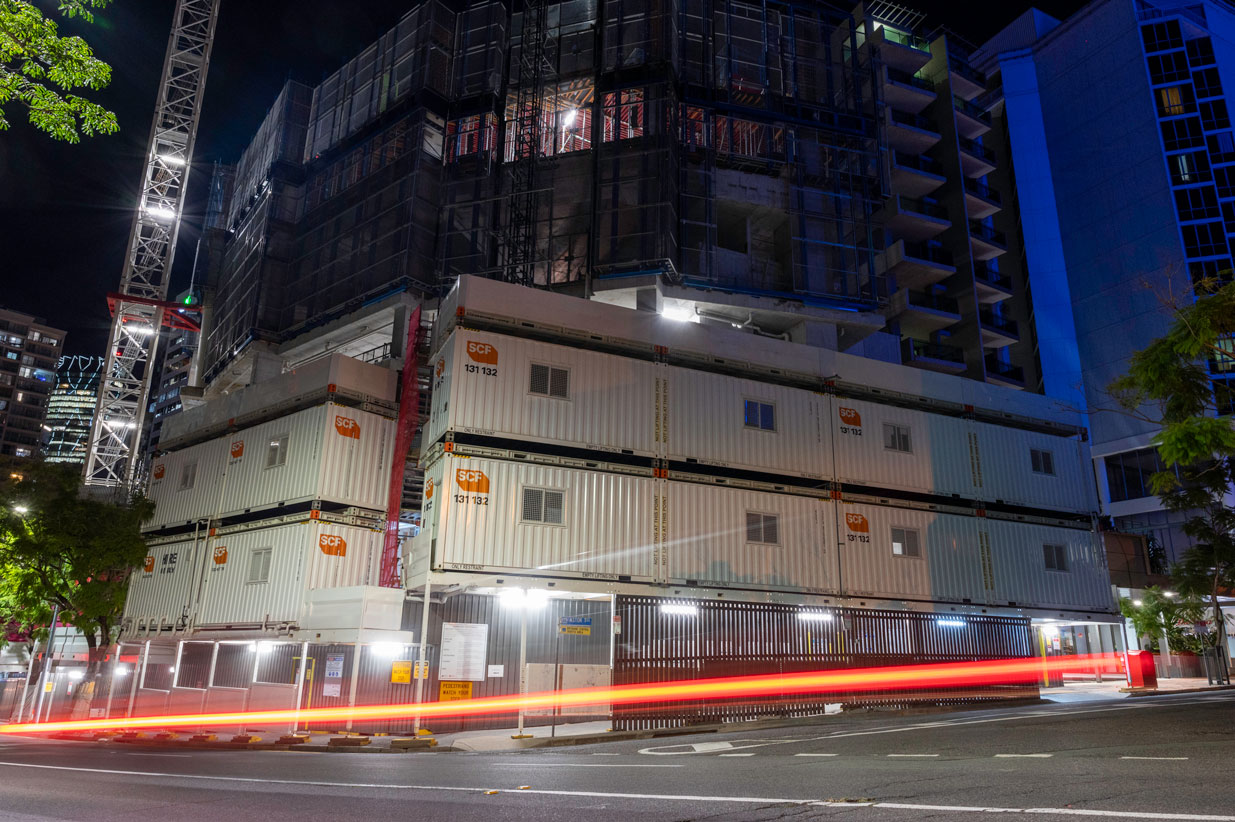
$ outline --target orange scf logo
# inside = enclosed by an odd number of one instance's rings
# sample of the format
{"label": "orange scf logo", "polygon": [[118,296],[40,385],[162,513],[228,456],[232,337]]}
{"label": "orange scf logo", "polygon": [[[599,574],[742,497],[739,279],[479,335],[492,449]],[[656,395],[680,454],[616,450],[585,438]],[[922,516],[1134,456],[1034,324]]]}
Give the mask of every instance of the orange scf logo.
{"label": "orange scf logo", "polygon": [[477,362],[490,365],[498,365],[498,350],[492,345],[488,343],[475,341],[468,341],[466,347],[469,358]]}
{"label": "orange scf logo", "polygon": [[320,534],[318,541],[319,547],[322,553],[329,556],[337,556],[341,557],[346,556],[347,548],[347,543],[343,537],[336,535]]}
{"label": "orange scf logo", "polygon": [[160,480],[164,478],[166,469],[164,464],[156,464],[153,469],[153,478],[156,480]]}
{"label": "orange scf logo", "polygon": [[146,556],[143,561],[143,569],[145,573],[152,573],[155,565],[155,558],[152,556]]}
{"label": "orange scf logo", "polygon": [[218,546],[213,549],[213,562],[217,565],[223,565],[227,563],[228,559],[228,549],[224,546]]}
{"label": "orange scf logo", "polygon": [[238,440],[231,443],[230,448],[230,454],[232,459],[239,459],[243,456],[244,450],[244,440]]}
{"label": "orange scf logo", "polygon": [[426,500],[432,499],[434,492],[434,482],[432,478],[427,480],[425,488],[425,493],[424,495]]}
{"label": "orange scf logo", "polygon": [[439,378],[443,375],[445,366],[445,359],[443,358],[438,361],[435,368],[435,377]]}
{"label": "orange scf logo", "polygon": [[856,409],[845,407],[838,407],[839,420],[847,425],[861,427],[862,423],[860,414]]}
{"label": "orange scf logo", "polygon": [[869,521],[864,515],[856,513],[845,513],[845,519],[846,525],[850,531],[862,533],[869,533]]}
{"label": "orange scf logo", "polygon": [[334,425],[338,434],[347,438],[360,439],[360,428],[356,420],[340,415],[336,415],[334,421]]}
{"label": "orange scf logo", "polygon": [[483,471],[472,469],[463,469],[461,468],[456,470],[456,482],[463,490],[479,494],[488,494],[490,489],[490,482],[488,477]]}

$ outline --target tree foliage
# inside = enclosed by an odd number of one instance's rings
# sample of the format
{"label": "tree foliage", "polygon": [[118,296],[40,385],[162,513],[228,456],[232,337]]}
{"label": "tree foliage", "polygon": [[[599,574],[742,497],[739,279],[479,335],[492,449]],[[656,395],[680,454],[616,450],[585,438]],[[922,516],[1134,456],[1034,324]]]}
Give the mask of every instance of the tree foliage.
{"label": "tree foliage", "polygon": [[1147,648],[1155,653],[1160,650],[1160,640],[1165,632],[1171,650],[1198,653],[1214,644],[1215,635],[1196,634],[1192,627],[1204,619],[1205,603],[1195,596],[1168,596],[1158,587],[1152,586],[1145,590],[1139,600],[1121,599],[1120,610],[1132,625],[1138,636],[1146,638]]}
{"label": "tree foliage", "polygon": [[[107,86],[111,78],[111,67],[95,57],[91,48],[80,36],[61,37],[56,21],[46,17],[33,1],[26,0],[0,0],[0,131],[9,127],[6,109],[11,102],[25,106],[30,124],[59,140],[77,144],[82,135],[111,134],[119,129],[114,113],[74,92],[81,89],[97,91]],[[112,0],[58,0],[59,13],[66,17],[93,22],[93,10],[105,8]]]}
{"label": "tree foliage", "polygon": [[1166,468],[1151,477],[1152,487],[1166,509],[1186,516],[1182,529],[1191,539],[1192,545],[1171,572],[1181,594],[1207,597],[1212,604],[1215,627],[1220,634],[1224,624],[1218,596],[1223,589],[1235,588],[1235,512],[1227,503],[1235,483],[1235,420],[1230,415],[1232,397],[1222,388],[1216,394],[1209,369],[1235,367],[1235,284],[1207,280],[1197,284],[1195,301],[1173,307],[1174,321],[1167,333],[1131,358],[1128,373],[1110,386],[1110,393],[1128,410],[1158,423],[1162,428],[1153,441]]}
{"label": "tree foliage", "polygon": [[73,468],[38,462],[9,462],[0,467],[4,474],[0,482],[0,622],[9,623],[11,636],[26,633],[41,634],[50,621],[53,605],[60,605],[60,620],[80,630],[91,649],[104,649],[113,638],[118,618],[122,611],[130,570],[141,562],[147,551],[139,531],[141,523],[153,513],[152,503],[139,497],[124,506],[81,496],[80,476]]}

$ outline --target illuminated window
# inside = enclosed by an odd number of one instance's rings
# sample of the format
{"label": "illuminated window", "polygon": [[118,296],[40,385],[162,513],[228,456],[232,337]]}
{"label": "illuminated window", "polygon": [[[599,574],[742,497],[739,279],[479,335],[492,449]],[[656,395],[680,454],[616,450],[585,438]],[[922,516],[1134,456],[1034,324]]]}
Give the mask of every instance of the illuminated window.
{"label": "illuminated window", "polygon": [[288,449],[289,436],[285,434],[280,436],[271,438],[267,447],[265,466],[266,469],[282,466],[286,464]]}
{"label": "illuminated window", "polygon": [[898,527],[892,527],[891,532],[892,552],[895,556],[914,557],[920,557],[920,536],[917,530]]}
{"label": "illuminated window", "polygon": [[[1184,88],[1179,86],[1173,86],[1158,89],[1159,103],[1159,112],[1161,116],[1174,116],[1188,113],[1190,107],[1185,103]],[[1188,97],[1191,98],[1191,90],[1188,88]]]}
{"label": "illuminated window", "polygon": [[272,550],[269,546],[251,551],[246,582],[250,584],[261,584],[269,582],[269,578]]}

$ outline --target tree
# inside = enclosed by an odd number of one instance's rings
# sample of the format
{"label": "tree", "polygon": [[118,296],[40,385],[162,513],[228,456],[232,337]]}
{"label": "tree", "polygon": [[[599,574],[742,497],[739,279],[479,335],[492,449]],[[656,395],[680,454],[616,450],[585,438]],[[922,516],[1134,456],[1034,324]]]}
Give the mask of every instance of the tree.
{"label": "tree", "polygon": [[1216,387],[1209,374],[1211,367],[1226,368],[1235,365],[1235,284],[1206,279],[1195,284],[1196,300],[1172,307],[1174,320],[1167,334],[1132,356],[1128,372],[1108,389],[1126,410],[1158,423],[1162,428],[1153,439],[1165,468],[1151,477],[1152,489],[1168,510],[1186,515],[1182,528],[1194,543],[1171,572],[1181,592],[1209,598],[1219,645],[1225,633],[1219,593],[1235,586],[1235,512],[1227,502],[1235,486],[1235,421],[1230,415],[1234,398],[1229,387]]}
{"label": "tree", "polygon": [[139,528],[153,513],[153,504],[137,496],[124,506],[81,496],[80,474],[70,467],[38,462],[9,462],[2,467],[4,479],[0,480],[0,620],[15,626],[12,635],[34,632],[42,636],[55,604],[61,608],[60,620],[80,631],[90,651],[91,674],[97,673],[98,665],[114,635],[123,606],[129,574],[147,554]]}
{"label": "tree", "polygon": [[[47,18],[36,5],[28,0],[0,0],[0,130],[8,129],[6,107],[12,100],[26,107],[29,123],[56,139],[76,144],[82,135],[110,134],[119,130],[115,114],[100,105],[73,93],[77,89],[100,90],[110,84],[111,67],[95,57],[90,46],[80,36],[62,37],[55,21]],[[62,16],[93,22],[93,9],[104,9],[112,0],[58,0],[59,11]]]}
{"label": "tree", "polygon": [[1160,651],[1160,639],[1165,633],[1170,648],[1176,651],[1187,651],[1199,654],[1207,647],[1212,647],[1214,637],[1199,636],[1189,629],[1204,618],[1205,604],[1200,598],[1189,596],[1167,596],[1159,587],[1151,586],[1144,591],[1139,600],[1121,599],[1120,610],[1132,625],[1138,637],[1145,637],[1148,650],[1156,653]]}

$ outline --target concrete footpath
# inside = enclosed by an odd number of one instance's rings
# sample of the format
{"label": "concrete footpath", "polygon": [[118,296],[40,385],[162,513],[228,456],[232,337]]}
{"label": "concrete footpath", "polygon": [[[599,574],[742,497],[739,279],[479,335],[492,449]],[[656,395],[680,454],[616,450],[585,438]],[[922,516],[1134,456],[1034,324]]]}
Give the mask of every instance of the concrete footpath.
{"label": "concrete footpath", "polygon": [[1233,689],[1235,686],[1211,685],[1205,678],[1175,678],[1158,680],[1156,689],[1129,689],[1123,678],[1107,678],[1104,682],[1086,681],[1067,682],[1062,687],[1042,688],[1040,692],[1043,699],[1048,701],[1066,703],[1107,700],[1150,695]]}

